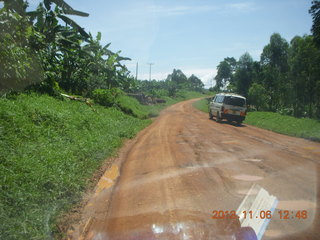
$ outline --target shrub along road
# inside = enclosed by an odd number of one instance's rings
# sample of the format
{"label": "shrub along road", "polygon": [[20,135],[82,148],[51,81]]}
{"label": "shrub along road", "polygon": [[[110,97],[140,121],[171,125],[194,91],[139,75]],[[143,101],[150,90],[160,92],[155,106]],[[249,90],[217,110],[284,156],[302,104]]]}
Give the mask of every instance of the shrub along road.
{"label": "shrub along road", "polygon": [[[278,238],[283,239],[317,239],[319,232],[319,193],[319,174],[320,144],[306,140],[283,135],[247,125],[236,126],[225,123],[220,124],[208,119],[206,114],[194,108],[191,103],[196,100],[188,100],[174,105],[164,110],[154,122],[126,144],[122,149],[116,162],[104,175],[99,182],[87,205],[83,210],[81,223],[68,233],[70,237],[76,239],[185,239],[213,239],[222,233],[217,224],[217,220],[211,219],[212,211],[217,210],[229,211],[236,210],[252,185],[256,183],[278,198],[279,203],[264,235],[264,239]],[[279,210],[290,211],[290,219],[280,219]],[[306,210],[307,215],[304,220],[296,218],[296,213],[300,210]]]}

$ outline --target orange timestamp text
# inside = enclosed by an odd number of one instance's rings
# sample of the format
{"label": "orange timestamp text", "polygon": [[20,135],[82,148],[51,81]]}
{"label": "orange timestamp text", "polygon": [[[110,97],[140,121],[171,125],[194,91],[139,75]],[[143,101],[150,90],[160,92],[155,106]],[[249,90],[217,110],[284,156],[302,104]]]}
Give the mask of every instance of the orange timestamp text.
{"label": "orange timestamp text", "polygon": [[[284,219],[282,220],[291,219],[306,219],[308,218],[308,214],[307,210],[289,211],[291,210],[281,210],[273,212],[269,210],[267,211],[262,210],[257,212],[249,211],[243,211],[240,213],[241,217],[242,218],[247,219],[270,219],[274,217],[276,215],[278,215],[279,219]],[[220,210],[213,210],[212,213],[211,218],[214,219],[238,219],[240,216],[237,215],[235,210],[228,211]]]}

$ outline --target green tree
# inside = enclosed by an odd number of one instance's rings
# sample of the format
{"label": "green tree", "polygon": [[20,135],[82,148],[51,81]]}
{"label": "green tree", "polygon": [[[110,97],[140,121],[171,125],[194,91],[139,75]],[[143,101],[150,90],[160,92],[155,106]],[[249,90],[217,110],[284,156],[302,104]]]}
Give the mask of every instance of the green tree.
{"label": "green tree", "polygon": [[[58,83],[66,90],[74,93],[81,94],[82,90],[86,88],[86,84],[82,76],[80,79],[75,77],[76,70],[81,62],[81,57],[85,55],[81,53],[81,44],[89,38],[89,34],[84,31],[81,27],[66,15],[88,16],[88,14],[75,10],[62,0],[44,0],[43,3],[40,3],[36,10],[27,13],[33,25],[33,31],[37,33],[35,38],[33,39],[31,47],[36,51],[41,60],[43,69],[45,74],[45,81],[38,86],[38,90],[51,93],[57,84]],[[63,26],[59,23],[59,19],[65,22],[66,26]],[[51,7],[55,4],[54,8]]]}
{"label": "green tree", "polygon": [[266,89],[270,95],[269,104],[269,110],[274,111],[280,108],[285,104],[287,97],[287,92],[285,91],[287,83],[287,76],[289,68],[288,63],[288,53],[289,45],[285,39],[281,37],[281,35],[275,32],[270,38],[270,43],[264,47],[261,57],[260,61],[262,72],[263,81],[263,85]]}
{"label": "green tree", "polygon": [[253,83],[248,92],[248,102],[249,104],[254,106],[258,111],[265,110],[266,110],[267,106],[268,99],[268,95],[265,88],[261,85],[257,83]]}
{"label": "green tree", "polygon": [[9,10],[5,7],[0,10],[0,86],[0,91],[17,90],[21,90],[28,85],[33,83],[36,81],[41,81],[43,77],[43,73],[38,56],[28,47],[34,35],[32,28],[27,19],[27,18],[20,15],[9,7]]}
{"label": "green tree", "polygon": [[313,23],[311,31],[312,31],[316,45],[320,48],[320,1],[318,0],[313,0],[312,3],[312,5],[309,11],[310,14],[312,15]]}
{"label": "green tree", "polygon": [[26,14],[26,8],[28,7],[28,3],[26,1],[22,0],[0,0],[0,2],[4,2],[4,8],[9,11],[18,13],[21,16],[25,16]]}
{"label": "green tree", "polygon": [[219,90],[229,83],[232,84],[233,84],[233,75],[236,69],[236,64],[237,64],[236,60],[233,57],[231,58],[228,57],[221,61],[217,67],[217,74],[215,78],[216,82],[215,88],[218,90]]}
{"label": "green tree", "polygon": [[197,77],[196,76],[192,74],[188,79],[187,82],[188,80],[188,89],[191,90],[198,91],[202,91],[202,90],[204,86],[203,82]]}
{"label": "green tree", "polygon": [[[1,56],[5,59],[1,61],[3,65],[1,68],[3,70],[2,83],[7,83],[1,88],[8,88],[8,82],[11,89],[22,89],[26,86],[37,81],[41,81],[43,76],[45,81],[40,84],[40,88],[44,88],[46,92],[50,91],[57,85],[57,81],[62,78],[64,73],[72,73],[69,66],[66,64],[68,57],[72,52],[76,54],[80,46],[81,42],[89,36],[83,29],[66,15],[88,16],[88,14],[75,10],[62,0],[44,0],[35,11],[30,12],[26,12],[27,1],[17,0],[12,0],[8,1],[4,0],[4,7],[1,11],[7,17],[6,21],[1,22],[0,27],[5,36],[2,40],[2,46],[6,46],[6,42],[14,42],[10,46],[6,47],[8,53]],[[58,18],[65,22],[66,26],[60,26]],[[10,59],[16,59],[20,59],[14,64],[10,64]],[[55,4],[55,9],[50,9],[53,3]],[[8,49],[12,49],[11,53]],[[35,75],[36,71],[39,74]]]}
{"label": "green tree", "polygon": [[[35,55],[40,62],[44,79],[40,84],[36,84],[32,89],[49,93],[54,93],[59,86],[68,92],[85,95],[90,95],[95,88],[111,88],[116,87],[129,89],[132,81],[128,69],[120,62],[131,59],[119,56],[120,52],[114,53],[107,48],[111,45],[101,46],[100,42],[101,38],[100,32],[95,39],[68,16],[73,15],[87,17],[89,14],[74,9],[63,0],[43,0],[39,5],[35,11],[26,12],[27,2],[20,0],[13,1],[5,1],[5,10],[14,13],[21,23],[23,19],[26,25],[25,29],[19,29],[18,33],[13,36],[18,36],[24,43],[20,49],[15,49],[13,59],[19,58],[26,59],[22,67],[16,67],[16,65],[7,65],[8,70],[13,68],[16,75],[11,77],[17,80],[18,85],[23,88],[25,85],[21,84],[22,73],[31,73],[30,58],[28,54],[23,58],[23,53],[29,52]],[[14,29],[6,23],[4,24],[7,28]],[[6,43],[10,44],[10,38]],[[43,80],[39,76],[38,80]],[[6,64],[5,60],[1,61]],[[14,86],[16,90],[18,86]]]}
{"label": "green tree", "polygon": [[174,69],[172,74],[169,74],[167,78],[167,81],[171,81],[177,84],[180,88],[184,88],[187,87],[187,82],[188,80],[185,74],[179,69]]}
{"label": "green tree", "polygon": [[253,76],[253,60],[249,53],[244,53],[239,59],[234,77],[234,79],[236,86],[237,92],[243,95],[243,96],[247,96],[249,88],[252,82]]}
{"label": "green tree", "polygon": [[130,60],[130,58],[121,57],[119,52],[115,53],[108,49],[111,44],[110,42],[104,46],[101,45],[101,33],[99,32],[95,39],[90,36],[88,43],[83,46],[80,51],[83,54],[80,59],[83,59],[83,63],[82,67],[79,67],[77,76],[80,77],[85,75],[87,80],[88,88],[89,93],[96,88],[107,88],[109,89],[117,87],[124,89],[126,88],[130,88],[130,83],[132,80],[126,67],[120,61]]}
{"label": "green tree", "polygon": [[176,94],[178,90],[178,84],[175,82],[173,81],[169,81],[167,78],[166,83],[166,88],[168,89],[168,93],[170,97],[176,97]]}
{"label": "green tree", "polygon": [[311,37],[306,35],[302,37],[297,36],[292,39],[289,53],[290,72],[289,71],[290,86],[291,92],[291,103],[293,107],[294,112],[294,116],[299,117],[304,116],[304,112],[310,117],[320,117],[320,101],[319,103],[320,95],[320,88],[319,90],[320,82],[320,49],[316,48],[312,35]]}

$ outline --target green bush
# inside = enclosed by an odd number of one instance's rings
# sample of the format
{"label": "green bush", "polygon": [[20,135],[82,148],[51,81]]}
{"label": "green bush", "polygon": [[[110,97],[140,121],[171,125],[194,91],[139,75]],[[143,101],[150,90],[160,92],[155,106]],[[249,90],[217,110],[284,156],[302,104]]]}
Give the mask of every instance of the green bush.
{"label": "green bush", "polygon": [[119,89],[117,88],[113,88],[111,89],[97,89],[92,92],[92,96],[95,102],[103,106],[107,107],[111,107],[117,105],[119,101],[118,102],[118,98],[124,93]]}
{"label": "green bush", "polygon": [[251,87],[249,89],[248,96],[248,100],[249,104],[254,106],[255,107],[257,111],[266,110],[267,108],[268,97],[267,92],[263,86],[259,84],[255,83],[253,83]]}

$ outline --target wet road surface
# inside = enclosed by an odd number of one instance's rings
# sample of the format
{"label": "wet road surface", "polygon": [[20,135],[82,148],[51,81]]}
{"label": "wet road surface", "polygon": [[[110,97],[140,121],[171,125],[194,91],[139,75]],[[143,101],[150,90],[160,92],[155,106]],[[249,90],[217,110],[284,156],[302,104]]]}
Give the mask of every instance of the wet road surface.
{"label": "wet road surface", "polygon": [[[71,239],[131,239],[233,239],[229,236],[221,234],[217,220],[211,218],[213,210],[231,211],[237,209],[253,184],[257,184],[279,199],[279,203],[262,239],[320,239],[319,212],[319,178],[320,144],[306,140],[287,136],[243,124],[239,126],[209,120],[208,115],[194,108],[191,100],[176,104],[164,110],[154,122],[126,144],[121,150],[118,158],[113,165],[100,180],[87,205],[83,210],[81,222],[70,235]],[[305,219],[296,218],[296,213],[301,210],[305,210],[307,215]],[[280,219],[279,210],[288,211],[288,219]]]}

